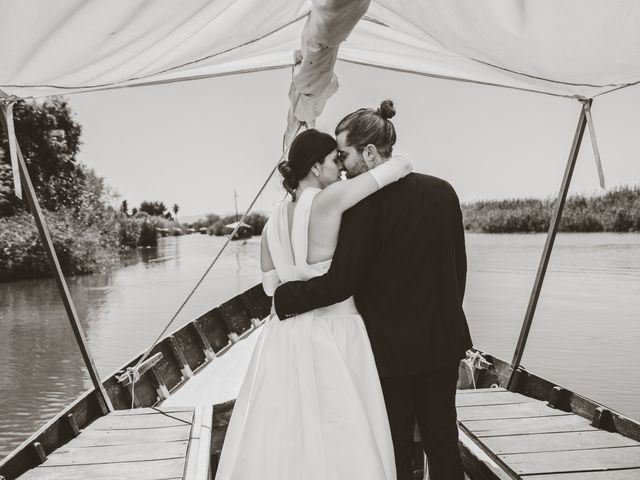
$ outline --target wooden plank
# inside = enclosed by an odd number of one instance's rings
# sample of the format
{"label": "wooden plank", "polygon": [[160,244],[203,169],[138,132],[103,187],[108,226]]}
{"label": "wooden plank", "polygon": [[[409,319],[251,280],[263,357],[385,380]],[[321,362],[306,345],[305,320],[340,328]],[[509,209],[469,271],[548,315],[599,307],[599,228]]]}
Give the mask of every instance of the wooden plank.
{"label": "wooden plank", "polygon": [[481,393],[492,393],[507,392],[507,390],[503,388],[479,388],[477,389],[463,389],[457,390],[457,394],[460,395],[474,394]]}
{"label": "wooden plank", "polygon": [[79,428],[83,428],[101,414],[95,391],[89,390],[82,395],[42,427],[10,454],[0,462],[0,474],[8,478],[15,478],[30,468],[34,467],[38,464],[32,450],[32,444],[36,441],[42,444],[45,452],[50,452],[73,438],[73,434],[68,424],[67,415],[73,414]]}
{"label": "wooden plank", "polygon": [[502,459],[519,474],[543,474],[600,470],[607,470],[629,468],[640,468],[640,446],[626,447],[553,452],[514,454],[502,455]]}
{"label": "wooden plank", "polygon": [[457,413],[458,419],[462,421],[472,420],[495,419],[507,419],[537,417],[562,416],[573,415],[573,414],[551,408],[539,401],[534,401],[529,403],[511,404],[474,406],[462,407],[458,408]]}
{"label": "wooden plank", "polygon": [[503,392],[498,392],[491,395],[487,395],[483,393],[458,395],[456,397],[456,406],[460,407],[471,406],[489,405],[508,404],[513,404],[539,401],[520,394],[505,391]]}
{"label": "wooden plank", "polygon": [[128,445],[105,446],[89,448],[84,447],[74,448],[72,442],[62,447],[50,455],[48,459],[41,467],[80,465],[132,462],[178,458],[185,458],[189,441],[181,442],[147,443],[136,444],[135,447]]}
{"label": "wooden plank", "polygon": [[94,430],[123,430],[146,429],[152,429],[177,426],[192,422],[193,418],[193,412],[176,412],[165,415],[158,413],[154,415],[136,415],[110,416],[101,417],[87,428]]}
{"label": "wooden plank", "polygon": [[20,480],[84,480],[88,479],[97,480],[167,480],[177,478],[182,478],[184,465],[184,458],[157,460],[138,462],[115,463],[99,465],[81,465],[62,467],[42,467],[30,470],[20,477]]}
{"label": "wooden plank", "polygon": [[640,477],[640,469],[627,469],[623,470],[619,470],[595,472],[584,472],[566,473],[543,475],[528,475],[523,478],[526,480],[638,480]]}
{"label": "wooden plank", "polygon": [[588,431],[595,430],[585,419],[575,415],[513,419],[483,420],[473,420],[465,421],[464,425],[478,437],[513,435],[519,435],[537,433],[548,433],[574,431]]}
{"label": "wooden plank", "polygon": [[567,432],[524,435],[515,438],[511,436],[489,437],[482,439],[483,443],[495,453],[500,454],[541,452],[566,450],[575,450],[599,448],[629,446],[638,445],[638,442],[620,435],[599,430],[582,432]]}
{"label": "wooden plank", "polygon": [[117,410],[109,414],[110,417],[115,416],[145,415],[151,414],[155,415],[159,414],[159,411],[165,413],[173,415],[180,412],[193,412],[195,408],[191,407],[159,407],[157,408],[146,407],[130,410],[132,409],[122,410]]}
{"label": "wooden plank", "polygon": [[190,438],[190,443],[185,472],[185,480],[207,480],[209,477],[211,453],[212,426],[213,418],[213,406],[206,406],[196,410],[194,417],[194,423]]}
{"label": "wooden plank", "polygon": [[153,429],[123,430],[86,430],[77,438],[73,442],[73,447],[93,447],[115,445],[137,445],[145,443],[158,442],[171,442],[188,440],[191,427],[191,425],[183,424],[178,426]]}

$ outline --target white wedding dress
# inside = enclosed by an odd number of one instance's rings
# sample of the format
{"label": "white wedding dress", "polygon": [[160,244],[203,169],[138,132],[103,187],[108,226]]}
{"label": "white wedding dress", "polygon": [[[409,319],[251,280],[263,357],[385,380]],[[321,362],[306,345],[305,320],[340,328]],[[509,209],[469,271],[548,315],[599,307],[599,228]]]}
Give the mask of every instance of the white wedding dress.
{"label": "white wedding dress", "polygon": [[[351,298],[343,302],[282,321],[274,314],[264,324],[236,402],[223,447],[215,480],[396,480],[393,448],[383,396],[369,340],[362,320]],[[307,262],[308,228],[312,202],[319,189],[307,188],[299,197],[292,221],[290,240],[287,213],[287,201],[283,203],[271,217],[265,229],[273,262],[278,276],[282,282],[307,279],[324,274],[329,268],[331,260],[309,266]]]}

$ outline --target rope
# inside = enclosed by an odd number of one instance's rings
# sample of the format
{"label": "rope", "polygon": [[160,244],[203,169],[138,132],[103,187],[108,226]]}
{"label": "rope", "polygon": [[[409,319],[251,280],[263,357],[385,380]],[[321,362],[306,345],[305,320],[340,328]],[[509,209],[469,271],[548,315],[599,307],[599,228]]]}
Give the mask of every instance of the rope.
{"label": "rope", "polygon": [[[193,423],[184,420],[174,416],[162,411],[157,408],[152,406],[151,409],[167,417],[178,421],[184,423],[188,425],[192,425]],[[209,427],[204,427],[207,428]]]}
{"label": "rope", "polygon": [[[151,351],[163,337],[169,328],[194,294],[218,260],[230,242],[234,237],[242,223],[244,221],[276,171],[279,163],[285,158],[290,148],[290,143],[284,150],[278,161],[274,166],[247,209],[229,237],[220,249],[218,253],[175,313],[160,334],[140,358],[133,368],[137,369],[141,363],[145,360]],[[303,124],[300,122],[295,134],[298,134]]]}
{"label": "rope", "polygon": [[122,382],[127,379],[128,379],[131,385],[131,395],[132,399],[131,404],[131,410],[133,410],[135,406],[135,383],[140,379],[140,375],[139,371],[137,367],[129,367],[120,375],[116,375],[117,382]]}
{"label": "rope", "polygon": [[475,380],[475,370],[479,368],[485,368],[490,365],[479,352],[477,351],[470,353],[468,351],[466,358],[461,361],[469,368],[471,373],[471,377],[473,386],[473,390],[477,388]]}

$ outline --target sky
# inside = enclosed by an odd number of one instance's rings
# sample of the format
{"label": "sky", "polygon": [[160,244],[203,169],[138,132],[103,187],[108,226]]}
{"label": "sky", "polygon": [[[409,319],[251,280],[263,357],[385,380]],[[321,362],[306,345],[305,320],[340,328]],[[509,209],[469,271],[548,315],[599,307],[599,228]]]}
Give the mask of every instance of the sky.
{"label": "sky", "polygon": [[[156,86],[79,94],[67,97],[83,130],[80,160],[97,171],[131,208],[143,201],[162,201],[169,207],[176,203],[180,208],[179,217],[234,211],[234,188],[238,194],[238,208],[242,211],[247,207],[282,154],[282,136],[285,128],[291,72],[287,69]],[[330,99],[316,127],[330,133],[341,117],[360,107],[377,107],[382,99],[393,99],[397,112],[393,120],[398,134],[395,152],[405,154],[414,164],[414,171],[438,176],[452,183],[463,203],[483,199],[543,197],[557,195],[581,108],[577,101],[508,89],[444,80],[341,63],[335,68],[341,85],[337,94]],[[640,119],[635,108],[640,100],[640,87],[633,87],[596,98],[591,109],[608,187],[640,184]],[[590,194],[601,193],[589,138],[586,134],[573,178],[571,192]],[[276,173],[253,210],[269,213],[285,194]]]}

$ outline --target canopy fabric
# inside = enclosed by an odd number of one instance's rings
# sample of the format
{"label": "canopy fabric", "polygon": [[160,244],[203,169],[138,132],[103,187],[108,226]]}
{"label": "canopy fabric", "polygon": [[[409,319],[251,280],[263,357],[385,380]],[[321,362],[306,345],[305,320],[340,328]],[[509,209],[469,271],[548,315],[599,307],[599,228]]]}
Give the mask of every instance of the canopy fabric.
{"label": "canopy fabric", "polygon": [[[177,81],[278,68],[290,68],[294,63],[294,52],[301,48],[301,36],[313,3],[308,0],[121,0],[25,0],[0,0],[0,90],[22,98]],[[426,0],[372,0],[367,12],[340,49],[337,60],[383,68],[568,97],[593,97],[640,81],[640,2],[633,0]],[[355,0],[314,0],[313,7],[320,13],[312,27],[326,39],[340,42],[350,29],[342,26],[334,8],[361,10],[369,1]],[[321,31],[327,19],[334,18],[340,28]]]}
{"label": "canopy fabric", "polygon": [[285,134],[285,144],[294,137],[300,123],[304,122],[307,126],[313,126],[316,118],[320,115],[326,102],[338,89],[338,82],[334,70],[338,55],[340,44],[346,40],[358,22],[368,9],[371,0],[312,0],[312,6],[302,34],[300,51],[296,54],[296,65],[289,94],[291,103],[287,121],[287,130]]}

